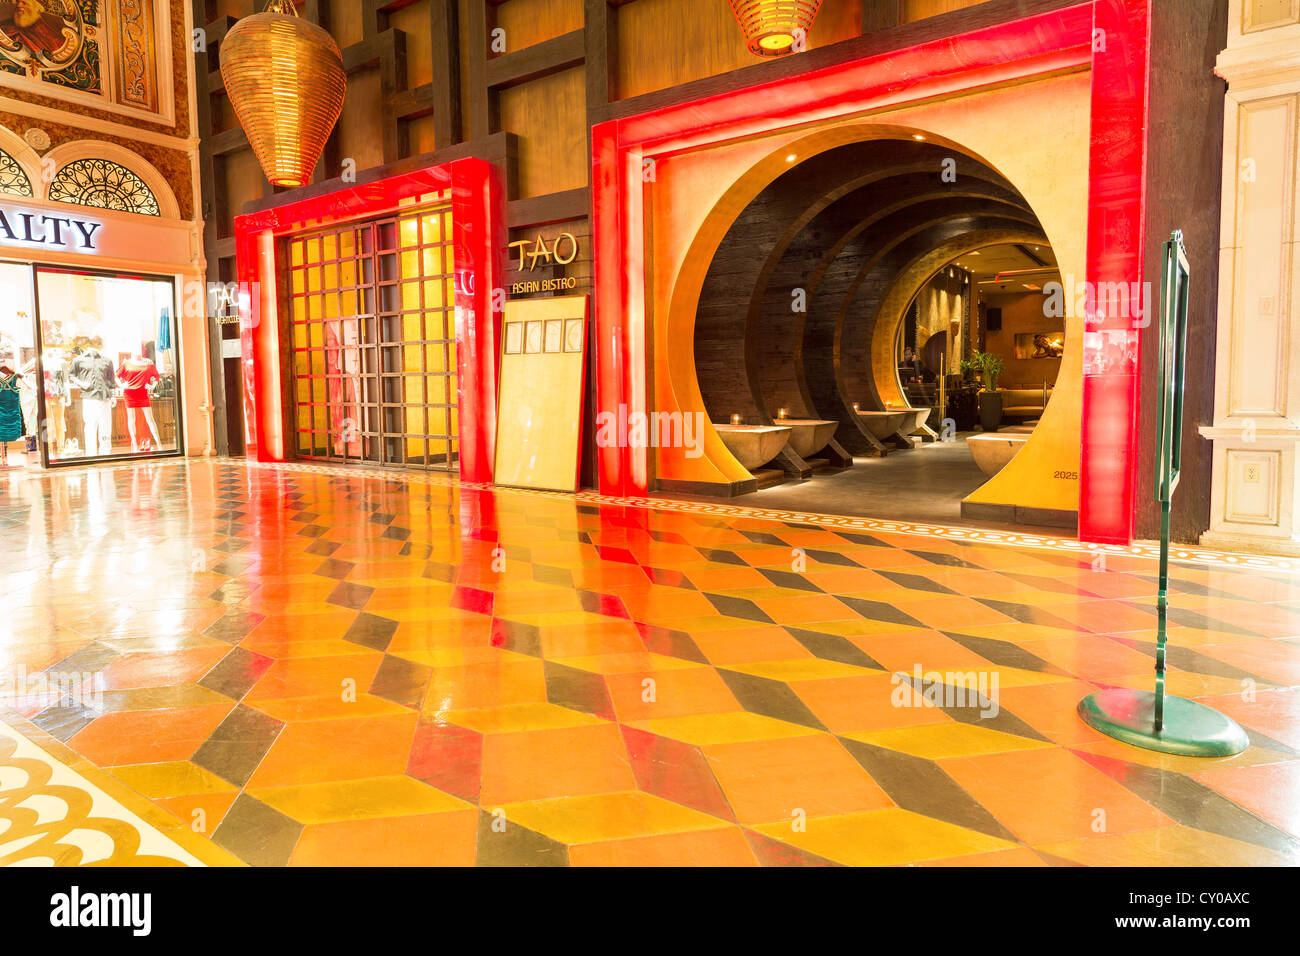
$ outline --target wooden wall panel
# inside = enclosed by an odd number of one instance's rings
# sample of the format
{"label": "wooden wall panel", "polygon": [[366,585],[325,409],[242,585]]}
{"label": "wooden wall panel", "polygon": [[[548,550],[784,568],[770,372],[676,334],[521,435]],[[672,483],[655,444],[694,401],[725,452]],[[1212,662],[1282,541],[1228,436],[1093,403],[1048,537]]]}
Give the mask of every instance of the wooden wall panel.
{"label": "wooden wall panel", "polygon": [[414,88],[433,81],[434,74],[429,4],[421,1],[394,11],[388,15],[389,26],[402,31],[406,38],[406,87]]}
{"label": "wooden wall panel", "polygon": [[901,22],[911,22],[958,10],[978,4],[984,0],[902,0],[901,15]]}
{"label": "wooden wall panel", "polygon": [[432,152],[440,145],[436,141],[434,117],[430,114],[410,121],[406,124],[407,146],[406,152],[410,155],[416,155]]}
{"label": "wooden wall panel", "polygon": [[586,186],[588,182],[585,70],[579,67],[500,91],[501,127],[519,135],[519,175],[517,197],[524,198]]}
{"label": "wooden wall panel", "polygon": [[496,25],[505,31],[506,52],[516,51],[575,30],[583,29],[584,23],[583,0],[508,0],[495,6]]}
{"label": "wooden wall panel", "polygon": [[[336,130],[339,162],[350,159],[355,161],[357,171],[384,163],[383,149],[382,112],[376,105],[383,102],[380,71],[368,70],[353,74],[349,78],[344,109]],[[342,171],[336,168],[325,172],[331,177],[339,175]]]}
{"label": "wooden wall panel", "polygon": [[[618,8],[617,98],[626,98],[750,66],[763,61],[748,51],[739,25],[725,0],[705,3],[700,0],[635,0]],[[825,46],[860,34],[861,0],[826,0],[808,38],[810,49]]]}
{"label": "wooden wall panel", "polygon": [[329,28],[332,35],[342,48],[360,42],[365,37],[364,6],[361,0],[348,0],[348,2],[333,2],[329,4]]}
{"label": "wooden wall panel", "polygon": [[[1228,0],[1178,0],[1154,4],[1152,27],[1152,59],[1157,65],[1151,80],[1145,273],[1144,280],[1160,285],[1162,244],[1173,229],[1182,229],[1192,272],[1188,309],[1193,336],[1187,350],[1180,485],[1173,499],[1171,523],[1173,541],[1195,542],[1210,525],[1213,444],[1199,435],[1198,427],[1214,423],[1215,335],[1208,328],[1218,309],[1219,281],[1230,281],[1231,274],[1218,275],[1223,161],[1223,120],[1226,83],[1213,73],[1215,58],[1227,42]],[[1138,442],[1136,537],[1156,538],[1162,515],[1150,492],[1154,467],[1154,442]],[[1156,379],[1145,371],[1156,367],[1158,337],[1149,328],[1142,341],[1139,433],[1155,434]]]}
{"label": "wooden wall panel", "polygon": [[222,205],[225,213],[216,224],[219,237],[233,236],[233,217],[239,214],[244,202],[263,194],[264,175],[254,153],[249,148],[231,153],[224,157],[218,167],[218,187],[224,191],[225,201]]}

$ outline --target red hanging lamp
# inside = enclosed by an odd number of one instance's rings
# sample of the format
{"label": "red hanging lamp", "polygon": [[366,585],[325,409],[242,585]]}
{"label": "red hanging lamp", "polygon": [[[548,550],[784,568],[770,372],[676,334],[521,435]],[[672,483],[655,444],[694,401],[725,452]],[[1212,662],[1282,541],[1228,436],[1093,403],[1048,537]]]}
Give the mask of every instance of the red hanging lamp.
{"label": "red hanging lamp", "polygon": [[822,0],[729,0],[733,13],[745,34],[749,50],[756,55],[764,57],[780,56],[795,52],[800,39],[805,41],[822,4]]}
{"label": "red hanging lamp", "polygon": [[325,29],[300,18],[293,0],[270,0],[264,12],[241,18],[227,34],[220,47],[221,72],[229,100],[269,181],[276,186],[295,187],[307,184],[342,111],[346,88],[346,75],[339,46]]}

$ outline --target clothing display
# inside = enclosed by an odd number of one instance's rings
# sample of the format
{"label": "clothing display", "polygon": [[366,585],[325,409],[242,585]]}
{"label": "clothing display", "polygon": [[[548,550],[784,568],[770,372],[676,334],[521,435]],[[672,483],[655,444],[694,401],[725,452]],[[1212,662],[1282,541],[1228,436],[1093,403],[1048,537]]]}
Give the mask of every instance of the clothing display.
{"label": "clothing display", "polygon": [[158,332],[156,342],[156,347],[160,352],[169,350],[171,347],[171,324],[170,310],[164,307],[160,313]]}
{"label": "clothing display", "polygon": [[84,397],[84,391],[81,406],[86,455],[106,456],[112,454],[112,401]]}
{"label": "clothing display", "polygon": [[83,400],[107,401],[115,396],[117,388],[116,369],[112,360],[92,347],[85,351],[72,362],[69,372],[73,384],[80,388]]}
{"label": "clothing display", "polygon": [[69,399],[69,384],[66,362],[61,351],[52,350],[46,352],[43,360],[44,382],[46,401],[46,418],[49,425],[49,435],[52,454],[57,457],[62,454],[67,442],[67,427],[66,412]]}
{"label": "clothing display", "polygon": [[6,443],[19,440],[26,433],[21,406],[20,378],[17,374],[0,375],[0,442]]}
{"label": "clothing display", "polygon": [[118,380],[122,383],[128,409],[151,408],[151,399],[148,392],[148,385],[161,380],[161,376],[152,362],[143,359],[140,366],[131,361],[123,365],[118,373]]}
{"label": "clothing display", "polygon": [[37,391],[36,364],[34,357],[27,365],[22,368],[19,381],[20,401],[25,430],[24,434],[30,439],[34,438],[39,417],[37,411],[38,396]]}

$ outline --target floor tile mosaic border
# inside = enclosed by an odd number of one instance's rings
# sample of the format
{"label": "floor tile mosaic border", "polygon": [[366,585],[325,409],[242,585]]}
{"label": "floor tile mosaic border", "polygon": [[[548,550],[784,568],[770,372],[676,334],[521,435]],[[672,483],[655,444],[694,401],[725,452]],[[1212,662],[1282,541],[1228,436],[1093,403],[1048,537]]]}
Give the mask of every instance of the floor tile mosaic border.
{"label": "floor tile mosaic border", "polygon": [[181,822],[16,713],[0,708],[0,819],[5,825],[0,832],[0,865],[197,866],[240,866],[244,863],[190,830]]}

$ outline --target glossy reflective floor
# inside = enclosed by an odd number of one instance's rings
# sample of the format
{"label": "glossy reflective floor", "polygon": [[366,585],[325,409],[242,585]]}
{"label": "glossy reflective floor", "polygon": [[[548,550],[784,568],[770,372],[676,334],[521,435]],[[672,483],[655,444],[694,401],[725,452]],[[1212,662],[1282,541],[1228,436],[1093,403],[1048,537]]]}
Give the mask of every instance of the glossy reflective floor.
{"label": "glossy reflective floor", "polygon": [[[1155,562],[1147,558],[995,543],[754,518],[735,508],[630,508],[571,496],[461,488],[436,477],[372,476],[313,466],[278,468],[180,461],[0,479],[5,617],[0,663],[4,675],[44,675],[59,699],[10,698],[7,725],[88,778],[98,773],[117,802],[96,812],[148,821],[148,858],[260,864],[639,865],[965,864],[996,865],[1296,864],[1300,855],[1300,578],[1279,561],[1248,570],[1201,562],[1176,568],[1170,690],[1218,706],[1248,728],[1253,746],[1236,758],[1209,761],[1156,755],[1103,738],[1075,717],[1077,700],[1099,686],[1150,686]],[[22,754],[0,740],[0,824],[16,825],[12,763]],[[23,856],[0,832],[0,861]],[[154,836],[192,839],[164,854]]]}

